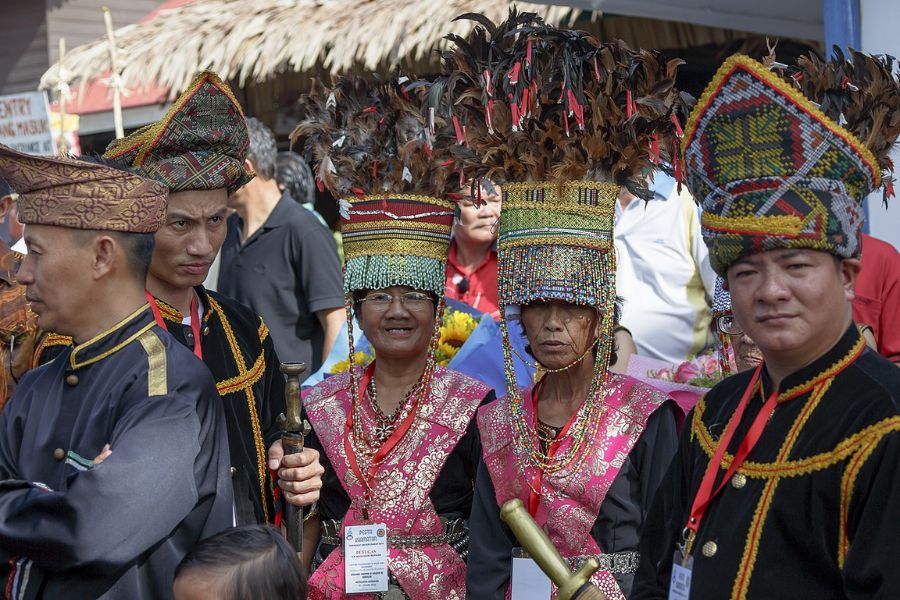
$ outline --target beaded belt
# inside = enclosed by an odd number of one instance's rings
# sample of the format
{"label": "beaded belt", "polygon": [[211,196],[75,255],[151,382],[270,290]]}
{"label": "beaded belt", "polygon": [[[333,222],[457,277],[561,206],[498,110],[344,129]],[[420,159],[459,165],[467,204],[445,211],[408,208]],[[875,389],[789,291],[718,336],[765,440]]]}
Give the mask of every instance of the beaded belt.
{"label": "beaded belt", "polygon": [[585,555],[567,559],[567,561],[574,570],[578,569],[590,558],[596,558],[600,564],[599,571],[605,571],[615,574],[631,574],[637,572],[639,561],[639,553],[635,551],[623,551],[625,552],[608,553],[593,555]]}
{"label": "beaded belt", "polygon": [[[395,548],[403,548],[444,543],[448,543],[458,551],[461,549],[456,547],[460,542],[467,541],[468,535],[467,522],[463,519],[442,519],[444,526],[444,533],[427,535],[388,535],[388,544]],[[321,543],[326,545],[337,546],[342,545],[341,534],[342,520],[322,520],[322,530]]]}

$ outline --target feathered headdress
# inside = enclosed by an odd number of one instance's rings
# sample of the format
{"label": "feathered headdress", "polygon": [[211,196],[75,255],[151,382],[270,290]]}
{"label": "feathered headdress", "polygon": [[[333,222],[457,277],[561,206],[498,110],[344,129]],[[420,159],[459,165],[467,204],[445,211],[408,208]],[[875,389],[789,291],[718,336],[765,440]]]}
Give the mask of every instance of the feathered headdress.
{"label": "feathered headdress", "polygon": [[682,130],[678,122],[686,116],[692,99],[674,88],[675,72],[682,60],[665,61],[658,52],[631,49],[623,42],[600,43],[585,32],[548,26],[535,13],[519,13],[512,9],[507,20],[497,25],[479,14],[462,15],[479,23],[466,38],[447,36],[456,47],[442,54],[442,75],[431,88],[428,102],[437,115],[452,123],[459,146],[454,149],[454,158],[467,175],[505,183],[580,181],[603,181],[626,186],[640,196],[647,197],[645,177],[666,162],[679,172],[677,143]]}
{"label": "feathered headdress", "polygon": [[318,186],[327,188],[339,200],[346,259],[345,288],[349,291],[405,285],[443,295],[446,262],[452,225],[452,202],[446,198],[458,189],[447,145],[436,147],[421,109],[422,86],[407,79],[372,84],[359,77],[337,79],[331,89],[313,82],[313,90],[298,101],[304,116],[291,135],[292,142],[301,141],[306,158],[314,163]]}
{"label": "feathered headdress", "polygon": [[315,175],[320,191],[326,187],[337,198],[360,197],[368,195],[411,194],[442,198],[458,190],[448,145],[435,145],[421,109],[421,97],[424,92],[423,84],[405,78],[373,84],[359,77],[337,78],[331,88],[313,80],[311,92],[300,99],[299,106],[304,117],[290,135],[292,143],[300,142],[306,159],[316,164]]}
{"label": "feathered headdress", "polygon": [[[428,100],[429,113],[448,122],[457,143],[452,149],[456,167],[470,179],[486,178],[501,183],[503,198],[498,245],[498,279],[508,396],[514,413],[522,403],[515,376],[507,320],[517,306],[550,299],[597,307],[602,320],[600,335],[577,363],[593,350],[595,359],[592,387],[585,405],[587,412],[603,387],[612,348],[615,293],[615,260],[613,248],[613,224],[616,200],[622,185],[640,197],[649,198],[647,178],[668,163],[680,178],[679,148],[680,120],[687,112],[689,98],[674,89],[674,74],[681,60],[666,61],[656,52],[629,49],[623,42],[601,43],[584,32],[547,26],[536,14],[511,11],[507,20],[497,25],[481,15],[462,15],[479,23],[467,38],[448,37],[455,47],[442,54],[442,76],[432,85]],[[537,456],[533,432],[516,415],[520,442]]]}
{"label": "feathered headdress", "polygon": [[703,208],[702,230],[714,269],[723,277],[731,264],[750,253],[781,248],[807,248],[825,251],[844,258],[857,257],[861,250],[862,200],[885,181],[885,199],[893,194],[889,151],[900,132],[900,90],[893,59],[852,52],[850,62],[838,50],[836,58],[824,63],[813,56],[801,59],[795,67],[779,64],[770,57],[763,64],[740,54],[726,60],[707,88],[685,128],[685,163],[688,184]]}
{"label": "feathered headdress", "polygon": [[[830,119],[848,131],[872,153],[881,171],[880,176],[874,183],[876,188],[882,184],[884,188],[884,201],[893,196],[893,164],[889,154],[900,133],[900,88],[896,75],[894,58],[890,56],[872,56],[850,49],[850,58],[846,59],[840,47],[835,46],[833,60],[824,62],[812,53],[807,57],[800,57],[796,66],[780,69],[784,78],[794,85]],[[772,61],[772,67],[781,67]]]}

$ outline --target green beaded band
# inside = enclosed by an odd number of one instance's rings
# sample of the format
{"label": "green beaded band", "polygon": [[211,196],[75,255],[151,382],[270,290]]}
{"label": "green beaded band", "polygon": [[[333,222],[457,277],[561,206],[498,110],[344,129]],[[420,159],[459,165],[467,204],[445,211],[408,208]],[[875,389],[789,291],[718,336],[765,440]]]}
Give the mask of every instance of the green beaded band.
{"label": "green beaded band", "polygon": [[378,256],[359,256],[347,259],[344,276],[344,286],[345,292],[364,290],[381,289],[393,286],[408,286],[415,289],[433,292],[443,298],[446,284],[446,262],[427,257],[395,255]]}

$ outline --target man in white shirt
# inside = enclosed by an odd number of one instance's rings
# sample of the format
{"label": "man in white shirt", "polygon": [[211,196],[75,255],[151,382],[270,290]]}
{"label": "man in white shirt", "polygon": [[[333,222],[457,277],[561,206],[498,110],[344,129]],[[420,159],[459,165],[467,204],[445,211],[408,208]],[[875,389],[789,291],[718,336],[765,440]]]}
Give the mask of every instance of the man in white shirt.
{"label": "man in white shirt", "polygon": [[705,348],[710,342],[710,300],[714,292],[715,275],[710,266],[707,249],[701,237],[698,208],[685,187],[679,193],[674,179],[659,171],[650,186],[655,198],[645,202],[623,188],[617,201],[614,232],[617,255],[617,294],[625,299],[620,323],[631,331],[639,354],[673,363],[680,363]]}

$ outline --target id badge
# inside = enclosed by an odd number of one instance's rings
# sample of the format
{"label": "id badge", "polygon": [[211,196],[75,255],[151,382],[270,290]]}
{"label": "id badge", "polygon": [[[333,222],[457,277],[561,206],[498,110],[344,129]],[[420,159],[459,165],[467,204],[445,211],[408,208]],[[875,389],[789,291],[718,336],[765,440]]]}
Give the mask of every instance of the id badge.
{"label": "id badge", "polygon": [[388,592],[388,573],[387,528],[385,524],[366,524],[366,525],[345,526],[343,536],[345,590],[346,594]]}
{"label": "id badge", "polygon": [[680,549],[676,549],[674,553],[668,600],[689,600],[692,574],[693,560],[693,556],[688,556],[686,561]]}
{"label": "id badge", "polygon": [[512,557],[511,600],[549,600],[551,596],[551,582],[549,578],[523,548],[513,548]]}

